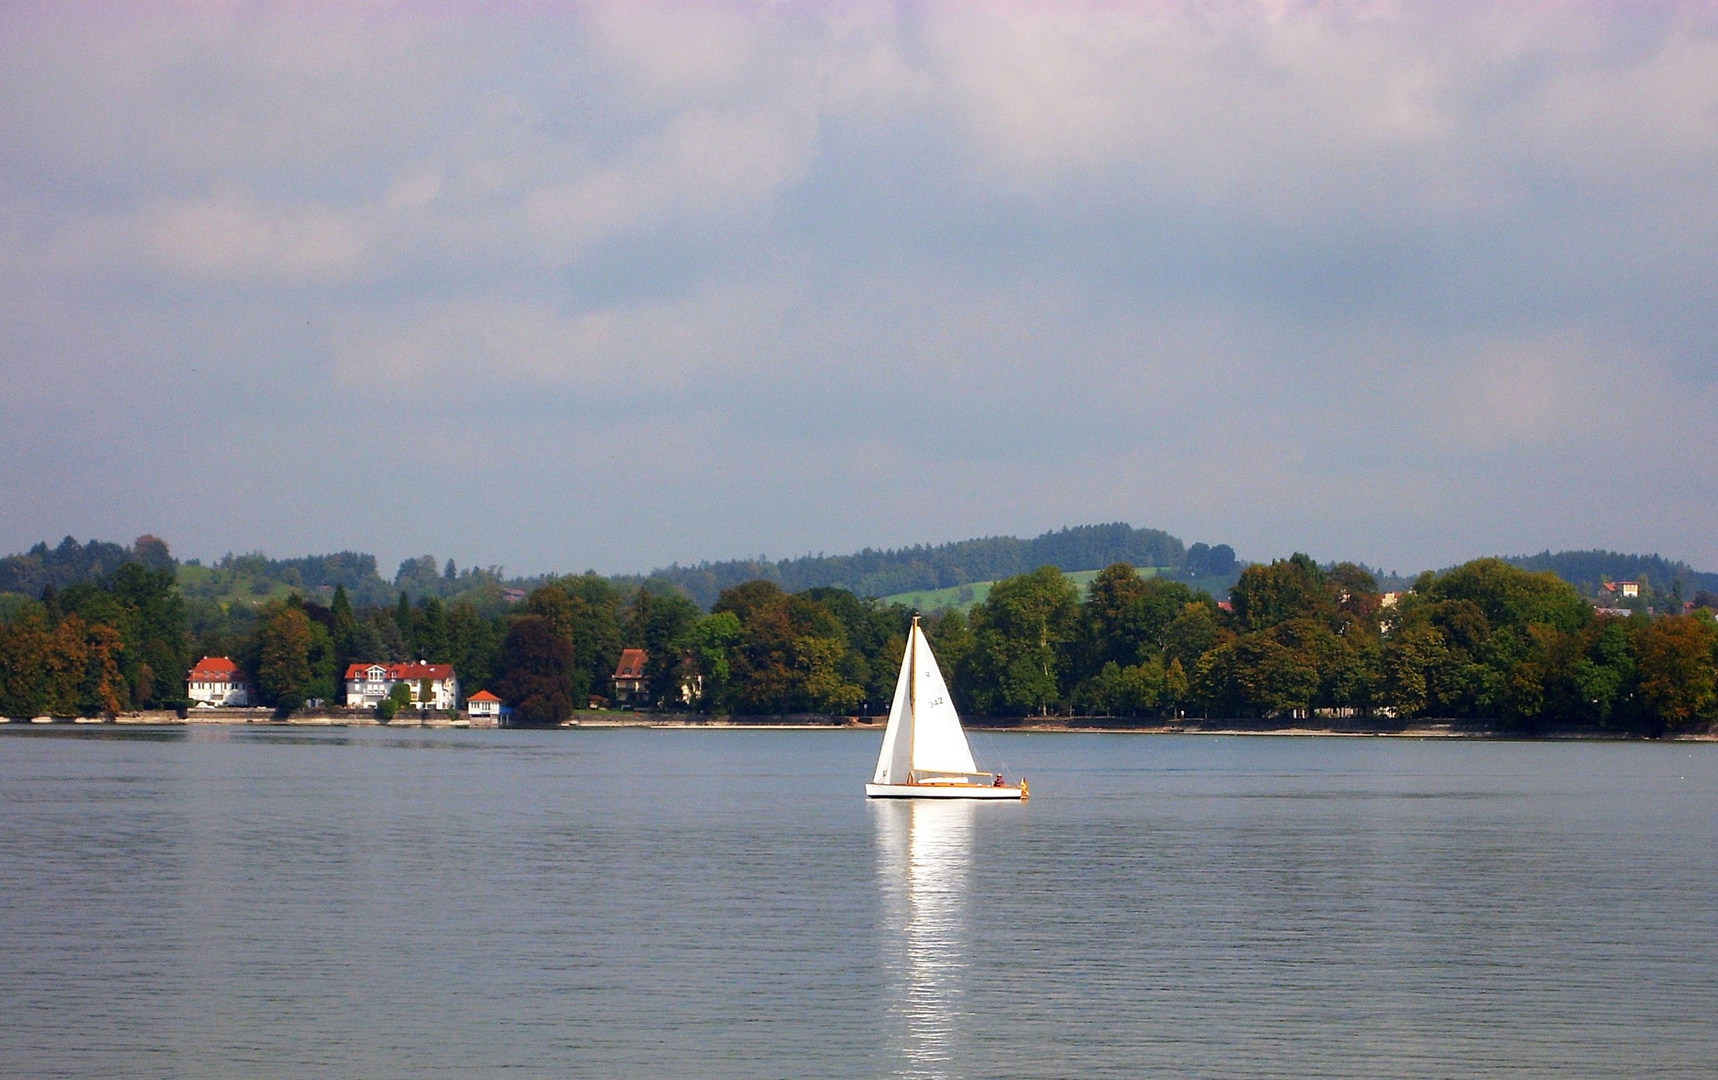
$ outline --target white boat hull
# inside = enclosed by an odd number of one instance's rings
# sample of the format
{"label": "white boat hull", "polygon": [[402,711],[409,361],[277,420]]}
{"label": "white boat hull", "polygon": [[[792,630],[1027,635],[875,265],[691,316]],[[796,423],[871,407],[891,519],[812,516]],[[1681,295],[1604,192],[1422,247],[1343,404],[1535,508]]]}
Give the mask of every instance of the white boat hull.
{"label": "white boat hull", "polygon": [[866,783],[866,795],[871,798],[981,799],[1002,800],[1020,800],[1026,797],[1025,792],[1021,787],[955,784],[922,784],[902,785]]}

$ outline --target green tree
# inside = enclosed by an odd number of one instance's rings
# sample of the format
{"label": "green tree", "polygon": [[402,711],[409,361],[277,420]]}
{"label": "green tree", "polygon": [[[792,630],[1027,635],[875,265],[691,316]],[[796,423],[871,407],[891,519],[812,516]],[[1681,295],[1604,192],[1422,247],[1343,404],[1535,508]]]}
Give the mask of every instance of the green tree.
{"label": "green tree", "polygon": [[1268,629],[1245,634],[1221,644],[1202,657],[1195,681],[1196,693],[1223,713],[1238,715],[1306,714],[1319,700],[1332,671],[1342,658],[1342,643],[1325,625],[1314,619],[1294,619],[1274,624]]}
{"label": "green tree", "polygon": [[1172,658],[1165,671],[1162,704],[1178,710],[1190,702],[1191,694],[1191,682],[1179,658]]}
{"label": "green tree", "polygon": [[681,701],[681,682],[685,675],[684,652],[691,647],[690,634],[703,616],[696,604],[675,593],[657,594],[646,588],[639,588],[628,612],[624,632],[630,645],[644,649],[647,654],[645,677],[651,700],[675,705]]}
{"label": "green tree", "polygon": [[1262,630],[1291,619],[1329,619],[1335,614],[1335,603],[1325,574],[1308,555],[1296,553],[1287,560],[1275,560],[1270,565],[1249,565],[1231,591],[1231,601],[1236,621],[1243,630]]}
{"label": "green tree", "polygon": [[564,616],[558,613],[554,616],[557,626],[569,634],[574,653],[573,698],[581,707],[592,691],[602,687],[605,693],[608,681],[617,666],[623,643],[620,612],[623,594],[611,582],[593,573],[559,578],[552,585],[569,597],[570,605]]}
{"label": "green tree", "polygon": [[263,623],[259,631],[259,660],[257,670],[257,686],[262,702],[282,709],[294,709],[302,706],[311,688],[313,674],[311,655],[313,640],[312,623],[301,607],[286,605]]}
{"label": "green tree", "polygon": [[1094,672],[1108,664],[1126,665],[1138,659],[1143,637],[1136,625],[1136,614],[1146,592],[1146,582],[1130,564],[1118,563],[1105,568],[1088,586],[1086,599],[1082,609],[1084,668]]}
{"label": "green tree", "polygon": [[1201,657],[1219,643],[1222,633],[1214,604],[1207,602],[1188,602],[1182,609],[1164,628],[1162,633],[1163,653],[1186,669],[1196,669]]}
{"label": "green tree", "polygon": [[685,673],[696,686],[701,684],[702,694],[695,704],[702,712],[731,709],[734,701],[733,671],[730,657],[742,640],[744,631],[738,617],[731,612],[723,611],[703,618],[693,628],[687,639],[688,658],[691,665]]}
{"label": "green tree", "polygon": [[470,601],[459,601],[449,611],[447,617],[447,631],[449,642],[449,660],[454,666],[463,690],[473,692],[488,687],[494,678],[503,632],[500,621],[484,618]]}
{"label": "green tree", "polygon": [[1057,567],[1049,566],[996,583],[985,603],[974,607],[971,622],[974,644],[970,669],[974,680],[971,695],[976,706],[985,712],[1047,712],[1064,701],[1063,673],[1070,667],[1068,649],[1077,632],[1080,612],[1078,590]]}
{"label": "green tree", "polygon": [[1430,602],[1467,600],[1479,609],[1491,627],[1524,627],[1533,623],[1544,623],[1566,632],[1573,632],[1585,626],[1593,617],[1592,607],[1574,587],[1551,573],[1530,573],[1498,559],[1487,558],[1469,562],[1435,578],[1424,591],[1425,598]]}
{"label": "green tree", "polygon": [[1076,691],[1076,702],[1089,713],[1096,715],[1121,716],[1138,716],[1154,711],[1164,702],[1166,673],[1160,660],[1155,658],[1146,663],[1123,667],[1112,661],[1107,662],[1097,674],[1084,681]]}
{"label": "green tree", "polygon": [[336,659],[336,668],[343,671],[347,665],[358,659],[353,652],[354,642],[358,623],[343,582],[336,585],[330,608],[332,626],[330,632]]}
{"label": "green tree", "polygon": [[0,716],[26,719],[46,712],[51,693],[49,659],[55,636],[48,624],[46,611],[39,604],[0,626]]}
{"label": "green tree", "polygon": [[409,645],[415,640],[417,627],[417,616],[413,609],[408,594],[401,590],[393,612],[393,621],[398,630],[403,642]]}
{"label": "green tree", "polygon": [[412,689],[406,681],[394,683],[388,694],[377,706],[378,719],[385,723],[391,721],[402,710],[410,708],[412,697]]}
{"label": "green tree", "polygon": [[843,640],[833,637],[807,636],[795,638],[793,648],[795,665],[801,680],[800,693],[805,704],[814,712],[845,714],[857,708],[864,696],[864,689],[860,684],[848,680],[839,667],[847,650]]}
{"label": "green tree", "polygon": [[447,663],[452,659],[446,611],[440,599],[430,596],[421,602],[415,621],[413,643],[416,657],[434,663]]}
{"label": "green tree", "polygon": [[[111,592],[125,614],[114,624],[121,636],[121,669],[130,689],[130,699],[140,707],[178,705],[185,697],[183,677],[190,664],[185,606],[170,569],[148,567],[142,562],[122,564],[112,575]],[[141,537],[138,542],[153,541],[153,537]],[[159,554],[165,553],[165,545],[161,545]]]}

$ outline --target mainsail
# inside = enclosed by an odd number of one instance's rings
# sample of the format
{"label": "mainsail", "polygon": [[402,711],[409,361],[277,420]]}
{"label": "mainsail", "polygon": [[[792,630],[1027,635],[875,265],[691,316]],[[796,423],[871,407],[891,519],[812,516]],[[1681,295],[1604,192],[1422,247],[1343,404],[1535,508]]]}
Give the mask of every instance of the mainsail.
{"label": "mainsail", "polygon": [[975,775],[979,774],[945,681],[916,618],[912,625],[873,782],[882,785],[906,785],[925,775]]}

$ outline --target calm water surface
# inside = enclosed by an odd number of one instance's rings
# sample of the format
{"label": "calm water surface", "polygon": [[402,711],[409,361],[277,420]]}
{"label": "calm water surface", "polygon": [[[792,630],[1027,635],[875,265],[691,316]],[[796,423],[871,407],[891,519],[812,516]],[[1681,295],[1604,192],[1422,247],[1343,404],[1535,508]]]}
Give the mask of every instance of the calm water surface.
{"label": "calm water surface", "polygon": [[32,729],[0,731],[0,1073],[8,1077],[1714,1077],[1718,1066],[1718,746],[976,734],[978,758],[1030,776],[1035,797],[1026,805],[868,803],[861,794],[880,736],[842,731],[417,732],[218,728],[149,732]]}

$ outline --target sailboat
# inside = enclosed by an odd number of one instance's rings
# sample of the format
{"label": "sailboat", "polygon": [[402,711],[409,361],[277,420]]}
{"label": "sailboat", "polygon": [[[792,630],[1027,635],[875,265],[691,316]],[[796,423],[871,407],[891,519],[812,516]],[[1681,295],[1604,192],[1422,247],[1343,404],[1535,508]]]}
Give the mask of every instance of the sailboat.
{"label": "sailboat", "polygon": [[998,773],[979,772],[947,687],[916,615],[912,624],[881,750],[872,781],[866,785],[866,795],[873,798],[1027,799],[1028,787],[1024,780],[1010,787]]}

